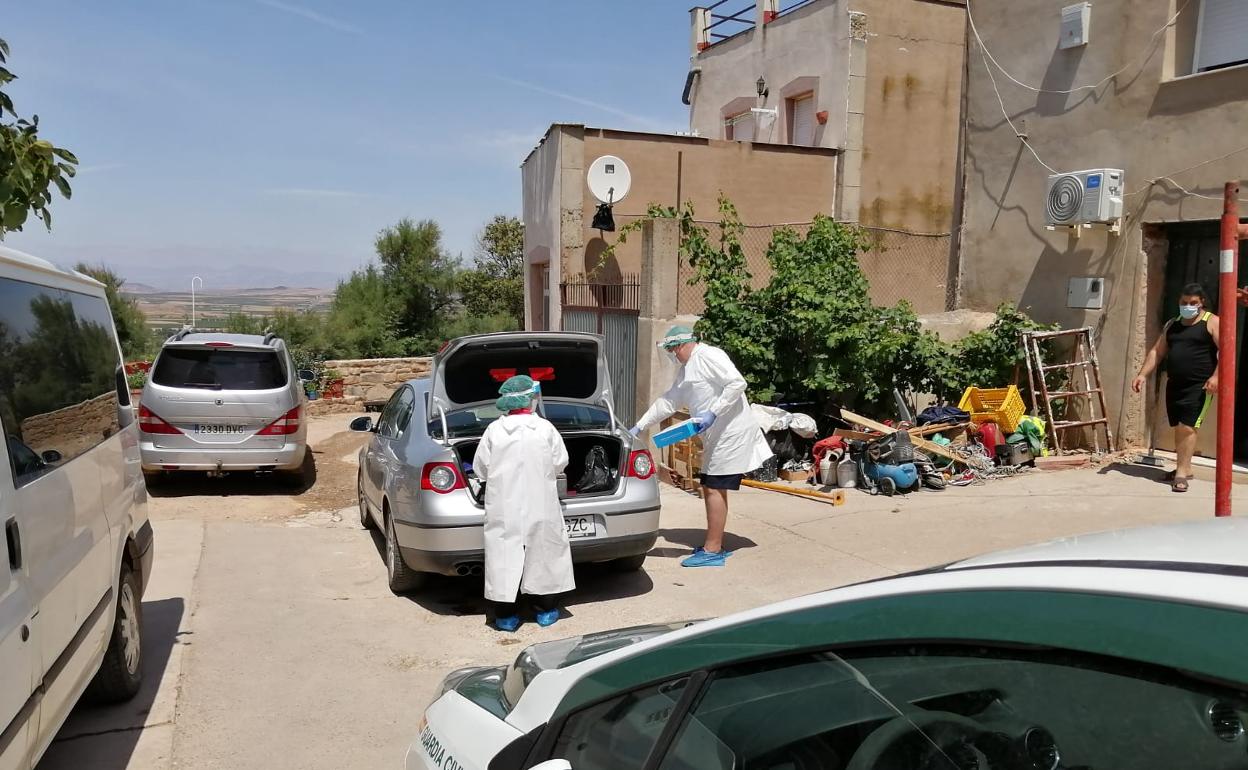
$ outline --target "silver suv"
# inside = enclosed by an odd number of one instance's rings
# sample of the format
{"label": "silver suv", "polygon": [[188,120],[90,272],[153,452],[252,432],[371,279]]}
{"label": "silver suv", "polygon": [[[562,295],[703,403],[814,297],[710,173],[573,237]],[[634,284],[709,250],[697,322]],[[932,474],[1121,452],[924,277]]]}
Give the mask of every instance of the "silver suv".
{"label": "silver suv", "polygon": [[277,471],[294,483],[303,483],[306,448],[305,395],[302,381],[312,375],[297,371],[284,341],[271,333],[263,336],[182,330],[167,340],[155,361],[141,395],[139,408],[142,466],[150,481],[163,472],[197,471],[218,474],[231,471]]}

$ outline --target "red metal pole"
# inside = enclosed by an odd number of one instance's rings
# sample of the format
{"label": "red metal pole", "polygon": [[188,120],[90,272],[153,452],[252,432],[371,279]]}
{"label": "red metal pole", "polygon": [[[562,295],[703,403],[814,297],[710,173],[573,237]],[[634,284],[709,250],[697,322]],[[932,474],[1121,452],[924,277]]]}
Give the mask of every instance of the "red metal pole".
{"label": "red metal pole", "polygon": [[1239,225],[1238,205],[1239,187],[1238,182],[1227,182],[1224,188],[1224,209],[1221,222],[1219,320],[1217,442],[1215,502],[1215,517],[1231,516],[1232,511],[1231,496],[1234,450],[1237,315],[1238,311],[1237,288]]}

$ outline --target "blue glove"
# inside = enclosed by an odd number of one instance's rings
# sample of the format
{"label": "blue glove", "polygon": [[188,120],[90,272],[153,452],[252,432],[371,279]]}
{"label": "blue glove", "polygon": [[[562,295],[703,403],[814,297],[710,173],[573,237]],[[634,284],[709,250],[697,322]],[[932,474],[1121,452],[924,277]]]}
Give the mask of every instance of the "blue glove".
{"label": "blue glove", "polygon": [[698,426],[698,432],[701,433],[711,428],[718,417],[712,412],[708,410],[695,415],[694,419]]}
{"label": "blue glove", "polygon": [[629,431],[630,436],[634,438],[638,437],[641,431],[640,426],[633,426]]}

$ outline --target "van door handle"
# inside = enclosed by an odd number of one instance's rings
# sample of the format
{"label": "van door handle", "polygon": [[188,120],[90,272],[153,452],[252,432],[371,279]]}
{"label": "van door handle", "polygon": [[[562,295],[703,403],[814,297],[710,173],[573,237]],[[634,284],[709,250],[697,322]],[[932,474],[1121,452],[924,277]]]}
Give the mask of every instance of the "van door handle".
{"label": "van door handle", "polygon": [[5,532],[8,549],[9,565],[11,570],[16,571],[22,567],[22,552],[21,547],[20,532],[17,521],[15,517],[11,517],[6,523],[5,528]]}

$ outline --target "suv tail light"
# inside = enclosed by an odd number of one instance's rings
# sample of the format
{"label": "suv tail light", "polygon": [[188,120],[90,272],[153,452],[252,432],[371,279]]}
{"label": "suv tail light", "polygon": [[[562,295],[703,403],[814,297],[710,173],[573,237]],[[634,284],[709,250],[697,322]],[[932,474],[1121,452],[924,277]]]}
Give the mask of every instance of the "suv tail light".
{"label": "suv tail light", "polygon": [[651,455],[648,450],[638,450],[630,453],[627,471],[628,476],[644,480],[649,478],[654,475],[655,471],[654,463]]}
{"label": "suv tail light", "polygon": [[448,463],[428,463],[423,467],[421,482],[421,490],[432,491],[441,494],[445,494],[455,490],[465,488],[466,484],[461,474],[454,464]]}
{"label": "suv tail light", "polygon": [[172,435],[181,435],[182,431],[161,418],[145,406],[140,404],[138,412],[140,431],[149,434]]}
{"label": "suv tail light", "polygon": [[301,407],[295,407],[273,422],[259,431],[256,435],[269,436],[278,436],[291,435],[297,432],[301,424]]}

